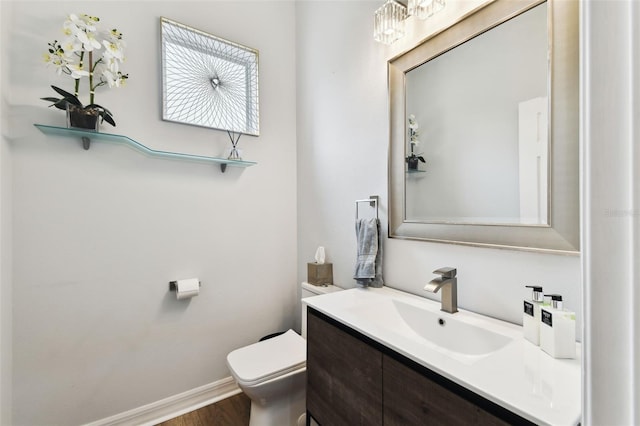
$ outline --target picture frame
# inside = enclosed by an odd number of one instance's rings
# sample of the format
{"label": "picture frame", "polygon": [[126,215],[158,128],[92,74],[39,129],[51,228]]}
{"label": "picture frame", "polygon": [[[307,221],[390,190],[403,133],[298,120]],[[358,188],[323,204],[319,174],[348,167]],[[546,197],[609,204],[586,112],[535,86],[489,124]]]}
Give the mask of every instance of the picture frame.
{"label": "picture frame", "polygon": [[257,50],[207,33],[161,16],[162,64],[163,120],[221,130],[229,132],[254,136],[259,136],[259,54]]}

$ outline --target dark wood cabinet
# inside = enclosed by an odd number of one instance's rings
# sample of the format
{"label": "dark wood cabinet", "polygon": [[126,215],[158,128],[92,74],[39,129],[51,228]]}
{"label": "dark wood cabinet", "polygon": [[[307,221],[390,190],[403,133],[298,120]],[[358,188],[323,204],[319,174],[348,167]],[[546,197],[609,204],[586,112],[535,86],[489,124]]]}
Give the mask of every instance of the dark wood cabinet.
{"label": "dark wood cabinet", "polygon": [[382,354],[376,349],[317,316],[310,314],[307,318],[307,411],[320,425],[354,425],[371,426],[382,425]]}
{"label": "dark wood cabinet", "polygon": [[394,359],[384,354],[383,361],[383,400],[384,424],[393,426],[452,425],[470,425],[495,426],[508,424],[422,374]]}
{"label": "dark wood cabinet", "polygon": [[404,426],[421,425],[473,425],[492,426],[533,424],[525,419],[449,380],[380,344],[328,316],[309,308],[307,319],[307,411],[321,426],[384,425]]}

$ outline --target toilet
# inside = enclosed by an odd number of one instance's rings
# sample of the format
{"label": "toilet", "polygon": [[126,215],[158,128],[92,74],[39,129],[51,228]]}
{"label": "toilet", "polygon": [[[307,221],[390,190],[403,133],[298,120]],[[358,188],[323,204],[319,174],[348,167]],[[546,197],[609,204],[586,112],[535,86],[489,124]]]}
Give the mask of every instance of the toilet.
{"label": "toilet", "polygon": [[[240,388],[251,399],[250,426],[282,426],[304,424],[306,408],[306,340],[291,329],[284,333],[235,350],[228,354],[227,359],[228,368]],[[342,290],[341,288],[333,285],[317,286],[302,282],[302,298],[310,297]],[[306,336],[306,304],[302,303],[302,334]]]}

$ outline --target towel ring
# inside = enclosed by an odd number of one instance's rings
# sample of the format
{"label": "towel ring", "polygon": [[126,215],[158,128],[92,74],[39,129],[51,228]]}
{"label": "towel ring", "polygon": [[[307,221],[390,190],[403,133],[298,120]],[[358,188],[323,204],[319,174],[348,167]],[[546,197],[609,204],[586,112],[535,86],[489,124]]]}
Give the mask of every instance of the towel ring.
{"label": "towel ring", "polygon": [[355,213],[356,221],[359,217],[359,210],[358,208],[360,203],[365,203],[363,202],[369,203],[370,206],[375,208],[376,215],[376,219],[379,219],[378,210],[378,204],[379,196],[375,195],[373,195],[369,197],[371,198],[366,199],[356,200],[355,203],[356,211]]}

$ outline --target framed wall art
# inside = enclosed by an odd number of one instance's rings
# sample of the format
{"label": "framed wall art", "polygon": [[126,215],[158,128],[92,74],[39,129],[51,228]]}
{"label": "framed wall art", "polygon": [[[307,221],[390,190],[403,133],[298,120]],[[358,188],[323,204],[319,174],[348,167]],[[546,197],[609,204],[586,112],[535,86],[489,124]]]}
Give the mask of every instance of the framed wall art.
{"label": "framed wall art", "polygon": [[235,133],[258,136],[259,130],[258,51],[204,32],[162,17],[161,22],[162,56],[163,120],[217,129]]}

